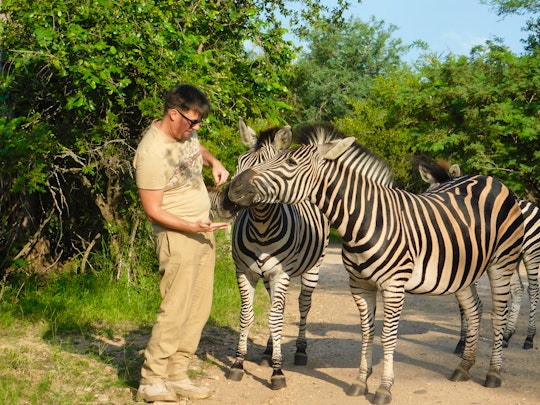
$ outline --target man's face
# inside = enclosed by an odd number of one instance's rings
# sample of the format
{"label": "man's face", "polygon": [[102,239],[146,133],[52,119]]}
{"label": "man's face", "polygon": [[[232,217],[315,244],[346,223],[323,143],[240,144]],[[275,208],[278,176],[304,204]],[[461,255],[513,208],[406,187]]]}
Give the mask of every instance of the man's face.
{"label": "man's face", "polygon": [[170,111],[172,124],[174,129],[174,138],[178,140],[187,139],[190,133],[194,130],[198,130],[202,121],[199,113],[193,110],[189,110],[186,112],[182,112],[176,109],[171,109]]}

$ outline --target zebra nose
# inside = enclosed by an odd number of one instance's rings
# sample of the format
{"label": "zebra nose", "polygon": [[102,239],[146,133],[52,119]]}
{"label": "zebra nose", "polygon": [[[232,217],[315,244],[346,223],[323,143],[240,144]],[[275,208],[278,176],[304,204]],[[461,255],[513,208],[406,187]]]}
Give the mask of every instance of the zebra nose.
{"label": "zebra nose", "polygon": [[239,205],[244,206],[249,206],[253,204],[257,199],[258,192],[256,187],[253,183],[253,179],[254,179],[258,173],[250,169],[247,169],[234,177],[230,184],[229,195],[230,200]]}

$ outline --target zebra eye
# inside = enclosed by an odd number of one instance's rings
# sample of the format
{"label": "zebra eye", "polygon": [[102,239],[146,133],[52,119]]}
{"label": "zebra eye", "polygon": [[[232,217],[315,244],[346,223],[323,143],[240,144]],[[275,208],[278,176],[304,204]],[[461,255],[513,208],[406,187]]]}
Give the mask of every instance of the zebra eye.
{"label": "zebra eye", "polygon": [[297,164],[296,160],[292,157],[289,157],[286,161],[287,164],[290,165],[297,165]]}

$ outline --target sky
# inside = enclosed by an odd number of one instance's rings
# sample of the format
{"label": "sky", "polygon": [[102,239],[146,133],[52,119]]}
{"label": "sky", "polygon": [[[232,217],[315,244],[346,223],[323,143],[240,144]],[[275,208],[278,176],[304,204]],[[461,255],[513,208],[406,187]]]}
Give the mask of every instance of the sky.
{"label": "sky", "polygon": [[[488,5],[480,4],[480,0],[363,0],[361,4],[353,1],[349,14],[367,23],[372,15],[379,21],[384,20],[386,24],[393,24],[399,28],[393,33],[393,38],[401,38],[404,44],[409,44],[416,40],[420,39],[428,43],[430,49],[440,56],[445,56],[450,52],[457,55],[469,55],[471,48],[476,45],[484,44],[486,40],[493,39],[499,37],[503,39],[503,43],[518,55],[524,52],[524,47],[520,40],[528,35],[521,30],[529,16],[515,16],[499,17]],[[420,54],[410,53],[406,59],[414,59]]]}

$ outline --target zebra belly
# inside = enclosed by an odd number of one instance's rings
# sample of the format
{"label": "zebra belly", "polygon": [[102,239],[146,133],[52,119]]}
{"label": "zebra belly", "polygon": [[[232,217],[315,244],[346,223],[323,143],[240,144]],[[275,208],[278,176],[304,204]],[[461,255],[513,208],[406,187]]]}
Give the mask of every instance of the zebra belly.
{"label": "zebra belly", "polygon": [[[471,278],[462,283],[452,282],[448,282],[448,277],[452,272],[437,271],[436,267],[433,271],[429,271],[421,267],[415,268],[410,278],[405,285],[405,291],[412,294],[416,294],[433,295],[432,296],[453,294],[470,286],[477,279]],[[469,277],[473,277],[472,273]]]}

